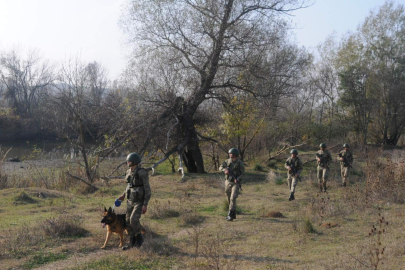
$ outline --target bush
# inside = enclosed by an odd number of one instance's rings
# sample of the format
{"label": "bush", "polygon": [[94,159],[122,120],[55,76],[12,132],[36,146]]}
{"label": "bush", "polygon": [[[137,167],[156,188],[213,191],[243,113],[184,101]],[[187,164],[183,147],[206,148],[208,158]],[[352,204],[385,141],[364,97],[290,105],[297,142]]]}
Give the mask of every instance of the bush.
{"label": "bush", "polygon": [[81,217],[76,215],[62,215],[55,218],[49,218],[42,222],[42,226],[45,236],[53,238],[76,237],[83,237],[87,235],[88,231],[81,227],[82,221]]}
{"label": "bush", "polygon": [[150,218],[153,219],[162,219],[174,217],[178,217],[180,214],[177,208],[179,208],[171,204],[170,200],[166,203],[162,203],[159,201],[155,200],[149,212]]}
{"label": "bush", "polygon": [[307,217],[304,221],[303,227],[303,231],[306,233],[316,233],[316,231],[310,219],[308,218]]}
{"label": "bush", "polygon": [[264,169],[264,167],[260,164],[255,164],[254,169],[256,171],[263,171]]}
{"label": "bush", "polygon": [[19,196],[14,199],[14,203],[15,205],[24,204],[33,204],[37,202],[38,201],[34,199],[24,192],[21,192]]}
{"label": "bush", "polygon": [[171,240],[165,237],[161,236],[160,236],[154,232],[153,232],[151,228],[147,226],[143,226],[145,230],[144,238],[144,242],[142,246],[142,249],[147,252],[152,254],[156,254],[166,256],[172,255],[172,254],[177,252],[177,248],[173,246],[173,244]]}
{"label": "bush", "polygon": [[195,225],[203,222],[205,218],[197,213],[195,210],[186,210],[181,213],[180,221],[181,225],[186,226]]}
{"label": "bush", "polygon": [[270,182],[274,182],[276,185],[280,185],[284,184],[284,178],[279,174],[272,170],[271,169],[267,175],[267,180]]}

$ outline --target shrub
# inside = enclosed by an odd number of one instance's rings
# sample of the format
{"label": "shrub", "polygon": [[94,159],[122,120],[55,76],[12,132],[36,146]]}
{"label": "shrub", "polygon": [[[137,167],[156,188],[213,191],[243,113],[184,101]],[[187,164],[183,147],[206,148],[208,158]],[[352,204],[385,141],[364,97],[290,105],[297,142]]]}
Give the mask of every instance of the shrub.
{"label": "shrub", "polygon": [[186,210],[181,213],[180,220],[181,225],[186,226],[195,225],[203,222],[205,218],[203,216],[199,215],[197,211],[190,209],[192,210]]}
{"label": "shrub", "polygon": [[167,203],[163,203],[157,200],[155,200],[149,212],[150,218],[155,219],[162,219],[174,217],[178,217],[180,214],[178,208],[171,203],[169,199]]}
{"label": "shrub", "polygon": [[260,164],[255,164],[254,169],[256,171],[263,171],[264,169],[264,167]]}
{"label": "shrub", "polygon": [[304,221],[303,227],[303,231],[306,233],[316,233],[316,231],[310,219],[308,218],[307,217]]}
{"label": "shrub", "polygon": [[284,184],[284,178],[279,174],[273,170],[270,170],[267,175],[267,181],[272,182],[273,182],[277,185],[281,185]]}
{"label": "shrub", "polygon": [[22,204],[33,204],[37,202],[38,201],[34,199],[23,191],[24,192],[21,192],[19,196],[14,199],[14,203],[15,205]]}
{"label": "shrub", "polygon": [[145,230],[144,238],[144,242],[142,246],[142,249],[147,252],[152,254],[156,254],[166,256],[172,255],[172,254],[177,252],[177,248],[173,246],[173,244],[171,240],[165,237],[161,236],[160,236],[154,232],[152,230],[149,226],[143,226]]}
{"label": "shrub", "polygon": [[60,215],[59,217],[46,219],[46,220],[42,222],[42,227],[45,235],[52,238],[76,237],[83,237],[87,235],[88,231],[81,227],[82,221],[82,217],[75,215]]}

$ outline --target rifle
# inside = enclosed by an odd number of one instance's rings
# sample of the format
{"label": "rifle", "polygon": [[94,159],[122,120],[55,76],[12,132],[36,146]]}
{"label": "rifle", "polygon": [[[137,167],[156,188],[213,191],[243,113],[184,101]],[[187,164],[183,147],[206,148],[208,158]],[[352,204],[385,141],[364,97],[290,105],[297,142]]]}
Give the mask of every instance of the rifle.
{"label": "rifle", "polygon": [[339,153],[339,157],[344,159],[343,160],[344,167],[347,167],[352,168],[352,166],[348,161],[346,157],[341,153]]}
{"label": "rifle", "polygon": [[[294,161],[293,163],[291,159],[291,166],[290,164],[292,174],[295,175],[297,175],[297,171],[296,168],[294,164]],[[298,174],[297,178],[301,183],[301,179],[299,175]]]}
{"label": "rifle", "polygon": [[321,154],[317,153],[316,152],[316,156],[320,159],[320,164],[321,166],[326,168],[329,169],[329,168],[327,164]]}
{"label": "rifle", "polygon": [[242,189],[242,187],[240,182],[237,178],[233,171],[229,168],[231,167],[227,167],[228,171],[229,178],[227,179],[231,181],[234,180],[232,179],[236,180],[236,181],[240,188],[241,191]]}

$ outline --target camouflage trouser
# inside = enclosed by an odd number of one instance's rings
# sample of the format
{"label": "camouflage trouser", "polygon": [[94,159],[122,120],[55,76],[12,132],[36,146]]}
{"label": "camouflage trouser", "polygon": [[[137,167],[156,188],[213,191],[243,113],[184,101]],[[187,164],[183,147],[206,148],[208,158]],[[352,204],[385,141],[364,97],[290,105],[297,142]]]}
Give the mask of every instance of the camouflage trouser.
{"label": "camouflage trouser", "polygon": [[229,210],[232,211],[236,209],[236,198],[238,197],[239,191],[239,185],[234,182],[231,182],[227,180],[225,182],[225,191],[229,205]]}
{"label": "camouflage trouser", "polygon": [[290,192],[295,192],[295,188],[298,182],[298,178],[288,173],[287,172],[288,177],[287,175],[288,186],[290,190]]}
{"label": "camouflage trouser", "polygon": [[317,169],[317,174],[318,182],[320,185],[321,183],[323,187],[326,187],[326,185],[328,174],[328,169],[324,167],[318,166]]}
{"label": "camouflage trouser", "polygon": [[344,165],[341,165],[341,169],[342,183],[347,183],[348,181],[349,171],[349,167],[345,167]]}
{"label": "camouflage trouser", "polygon": [[140,220],[142,212],[142,208],[143,204],[141,203],[134,203],[128,200],[127,199],[127,204],[126,221],[128,225],[129,223],[130,230],[128,230],[128,234],[131,236],[135,236],[141,233],[141,225],[139,220]]}

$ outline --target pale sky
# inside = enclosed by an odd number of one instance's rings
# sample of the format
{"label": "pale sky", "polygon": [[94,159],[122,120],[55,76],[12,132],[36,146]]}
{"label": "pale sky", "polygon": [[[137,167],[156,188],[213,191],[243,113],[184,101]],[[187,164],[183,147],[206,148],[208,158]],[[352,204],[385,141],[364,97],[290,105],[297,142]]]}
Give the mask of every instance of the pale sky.
{"label": "pale sky", "polygon": [[[9,50],[14,47],[39,50],[45,59],[56,62],[63,62],[69,58],[78,56],[83,60],[87,62],[97,61],[108,70],[110,79],[116,79],[124,68],[126,60],[126,52],[125,39],[118,25],[118,20],[125,0],[0,0],[0,51]],[[357,26],[362,22],[372,9],[378,9],[386,0],[316,0],[314,5],[306,9],[296,11],[291,19],[297,24],[298,28],[294,30],[297,42],[303,46],[313,48],[334,31],[340,36],[349,31],[355,31]],[[394,3],[405,5],[405,0],[394,0]]]}

